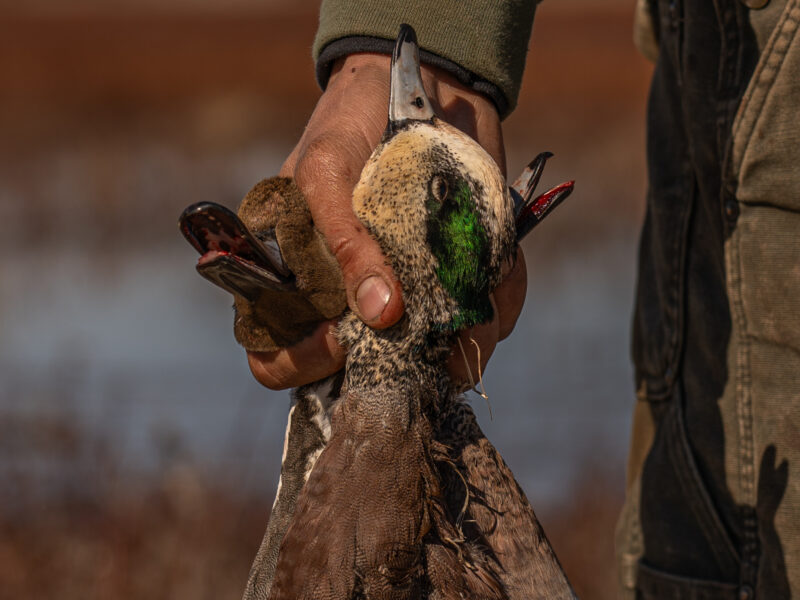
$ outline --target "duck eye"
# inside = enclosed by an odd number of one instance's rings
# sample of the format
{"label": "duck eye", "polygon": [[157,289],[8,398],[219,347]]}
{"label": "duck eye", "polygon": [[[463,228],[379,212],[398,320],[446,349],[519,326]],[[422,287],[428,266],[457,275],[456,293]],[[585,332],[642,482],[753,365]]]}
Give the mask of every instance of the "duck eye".
{"label": "duck eye", "polygon": [[435,175],[430,182],[430,193],[439,203],[443,203],[446,200],[448,192],[448,185],[446,179],[440,175]]}

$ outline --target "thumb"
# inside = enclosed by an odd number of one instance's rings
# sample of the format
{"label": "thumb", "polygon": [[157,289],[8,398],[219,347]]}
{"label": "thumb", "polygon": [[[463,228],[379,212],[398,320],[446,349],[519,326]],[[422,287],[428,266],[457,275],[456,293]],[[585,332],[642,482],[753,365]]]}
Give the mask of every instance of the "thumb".
{"label": "thumb", "polygon": [[329,130],[307,143],[299,152],[294,169],[288,162],[283,169],[293,173],[296,183],[305,194],[316,225],[325,238],[329,247],[341,266],[349,306],[366,325],[381,329],[393,324],[403,315],[402,289],[379,246],[352,211],[352,191],[371,150],[371,145],[348,132]]}

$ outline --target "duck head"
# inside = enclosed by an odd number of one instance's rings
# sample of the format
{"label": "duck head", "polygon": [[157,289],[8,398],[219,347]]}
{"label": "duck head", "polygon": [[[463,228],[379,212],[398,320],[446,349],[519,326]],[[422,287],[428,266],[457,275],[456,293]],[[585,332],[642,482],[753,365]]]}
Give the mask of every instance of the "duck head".
{"label": "duck head", "polygon": [[389,115],[386,132],[365,166],[353,194],[353,211],[379,243],[403,286],[409,326],[415,330],[450,332],[490,320],[493,315],[489,294],[499,282],[503,262],[509,259],[516,246],[514,201],[498,166],[487,152],[470,137],[437,117],[423,88],[419,66],[418,49],[413,28],[403,24],[392,58]]}

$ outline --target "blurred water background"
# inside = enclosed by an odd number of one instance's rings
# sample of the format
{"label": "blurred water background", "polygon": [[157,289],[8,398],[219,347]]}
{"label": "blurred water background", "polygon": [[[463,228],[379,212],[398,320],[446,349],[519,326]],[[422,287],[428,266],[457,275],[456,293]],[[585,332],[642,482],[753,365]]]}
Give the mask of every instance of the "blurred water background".
{"label": "blurred water background", "polygon": [[[0,2],[0,360],[0,598],[238,598],[265,526],[277,479],[289,393],[264,390],[250,377],[243,352],[233,340],[231,298],[194,273],[195,254],[176,229],[179,212],[192,201],[211,200],[233,207],[257,180],[277,173],[318,97],[309,50],[316,24],[316,3],[272,0],[31,2]],[[617,0],[546,1],[539,9],[519,108],[504,124],[510,174],[515,174],[541,149],[554,152],[542,185],[576,178],[576,193],[525,242],[530,281],[526,308],[512,337],[498,348],[484,378],[493,418],[481,397],[471,398],[487,435],[505,456],[533,504],[583,599],[614,597],[613,524],[622,499],[629,419],[634,399],[628,345],[637,241],[644,196],[644,107],[650,67],[631,45],[632,2]]]}

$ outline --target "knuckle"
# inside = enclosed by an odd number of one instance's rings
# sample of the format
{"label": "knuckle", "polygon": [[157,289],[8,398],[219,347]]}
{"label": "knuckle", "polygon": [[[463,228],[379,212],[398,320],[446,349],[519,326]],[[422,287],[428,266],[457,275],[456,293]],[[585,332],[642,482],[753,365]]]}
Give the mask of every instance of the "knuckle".
{"label": "knuckle", "polygon": [[334,133],[326,132],[313,137],[305,144],[300,157],[295,166],[295,177],[301,187],[332,186],[341,188],[353,186],[359,177],[363,160],[354,155],[349,137],[346,133]]}
{"label": "knuckle", "polygon": [[363,228],[357,220],[354,223],[339,227],[338,235],[331,242],[331,250],[342,268],[346,278],[351,278],[361,274],[356,272],[361,267],[366,266],[364,263],[370,251],[369,242],[364,236],[365,232]]}

